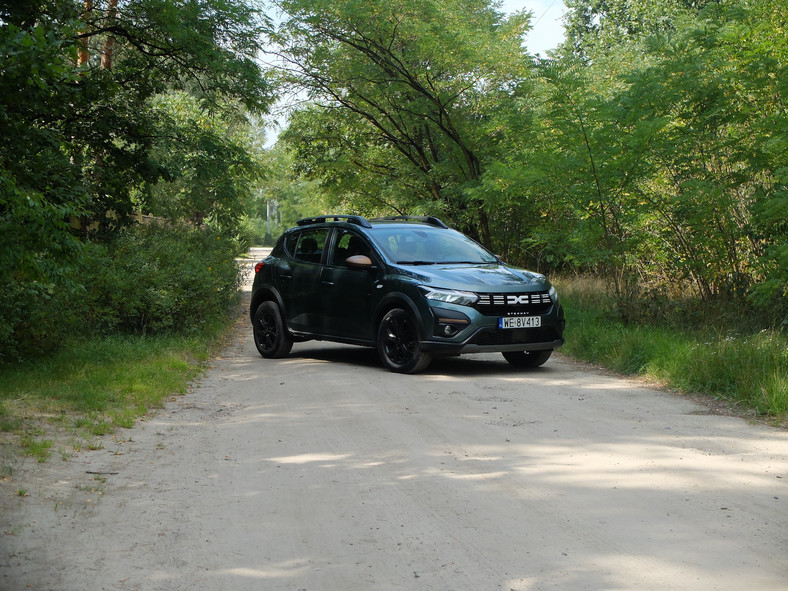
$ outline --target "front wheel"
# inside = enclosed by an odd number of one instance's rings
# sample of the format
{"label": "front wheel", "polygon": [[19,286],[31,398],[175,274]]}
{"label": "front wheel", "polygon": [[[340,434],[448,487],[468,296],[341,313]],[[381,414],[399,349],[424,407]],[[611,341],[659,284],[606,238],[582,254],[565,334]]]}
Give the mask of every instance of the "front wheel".
{"label": "front wheel", "polygon": [[417,327],[411,314],[403,308],[394,308],[383,317],[378,327],[376,343],[379,356],[385,367],[391,371],[401,373],[416,373],[425,369],[431,361],[431,355],[420,350]]}
{"label": "front wheel", "polygon": [[503,356],[510,365],[517,368],[535,368],[545,364],[552,354],[553,350],[540,350],[538,351],[520,351],[504,352]]}
{"label": "front wheel", "polygon": [[292,347],[293,340],[286,328],[278,305],[272,301],[266,301],[258,306],[253,318],[253,329],[255,345],[262,356],[266,358],[278,358],[287,356]]}

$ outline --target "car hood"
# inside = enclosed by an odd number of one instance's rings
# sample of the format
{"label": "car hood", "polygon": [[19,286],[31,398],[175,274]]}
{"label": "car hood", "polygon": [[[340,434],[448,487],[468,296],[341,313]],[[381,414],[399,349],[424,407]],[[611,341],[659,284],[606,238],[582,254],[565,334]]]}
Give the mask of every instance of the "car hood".
{"label": "car hood", "polygon": [[502,292],[511,293],[546,290],[550,289],[550,283],[543,275],[501,264],[473,265],[455,264],[447,265],[435,264],[433,265],[405,266],[396,266],[399,273],[419,282],[432,287],[477,292]]}

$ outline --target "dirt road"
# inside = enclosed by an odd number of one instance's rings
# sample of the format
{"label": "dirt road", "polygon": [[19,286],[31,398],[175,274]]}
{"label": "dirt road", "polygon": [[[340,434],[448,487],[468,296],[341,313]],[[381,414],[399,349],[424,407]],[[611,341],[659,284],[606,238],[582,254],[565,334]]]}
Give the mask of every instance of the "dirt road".
{"label": "dirt road", "polygon": [[[56,457],[43,467],[26,462],[2,488],[0,589],[283,590],[293,591],[414,590],[470,591],[601,590],[786,591],[788,582],[788,432],[710,414],[690,400],[591,371],[558,356],[531,374],[513,372],[498,354],[437,361],[422,375],[406,376],[384,372],[372,351],[317,343],[296,344],[289,359],[263,360],[255,352],[246,321],[242,321],[235,341],[193,391],[104,444],[104,449],[85,452],[65,463]],[[21,485],[29,490],[28,498],[13,494]]]}

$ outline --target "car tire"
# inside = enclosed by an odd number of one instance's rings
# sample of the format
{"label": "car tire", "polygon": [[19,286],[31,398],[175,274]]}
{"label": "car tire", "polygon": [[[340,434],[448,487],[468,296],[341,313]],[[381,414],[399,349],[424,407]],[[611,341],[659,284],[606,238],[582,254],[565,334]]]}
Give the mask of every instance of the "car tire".
{"label": "car tire", "polygon": [[264,301],[256,310],[253,319],[253,331],[255,344],[260,354],[265,358],[279,358],[287,356],[292,348],[293,340],[284,323],[279,306],[274,301]]}
{"label": "car tire", "polygon": [[521,351],[503,352],[503,355],[507,362],[513,367],[526,369],[539,367],[548,361],[552,354],[553,350],[540,350],[538,351]]}
{"label": "car tire", "polygon": [[428,366],[432,359],[431,355],[420,350],[419,345],[418,330],[412,314],[402,308],[394,308],[385,314],[378,326],[376,343],[379,356],[384,366],[392,372],[412,374],[423,370]]}

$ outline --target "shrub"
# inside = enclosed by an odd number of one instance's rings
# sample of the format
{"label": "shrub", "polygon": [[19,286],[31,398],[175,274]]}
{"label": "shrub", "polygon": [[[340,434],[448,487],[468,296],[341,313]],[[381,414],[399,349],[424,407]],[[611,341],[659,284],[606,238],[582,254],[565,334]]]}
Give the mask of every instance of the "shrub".
{"label": "shrub", "polygon": [[50,353],[68,339],[95,334],[126,333],[165,333],[188,334],[221,317],[238,298],[239,270],[234,258],[238,248],[235,242],[211,230],[146,226],[133,226],[123,230],[109,243],[86,242],[75,262],[60,275],[45,282],[9,282],[0,288],[0,362],[13,362]]}
{"label": "shrub", "polygon": [[222,314],[238,297],[239,271],[234,259],[235,246],[231,241],[212,231],[181,228],[162,228],[154,226],[135,226],[124,231],[106,250],[98,248],[91,251],[91,259],[86,268],[85,280],[89,316],[94,329],[102,332],[115,331],[139,333],[164,332],[187,333]]}
{"label": "shrub", "polygon": [[19,360],[26,357],[49,353],[76,331],[80,330],[80,309],[72,303],[78,301],[83,292],[78,284],[72,282],[65,276],[31,281],[16,278],[0,285],[0,363]]}

